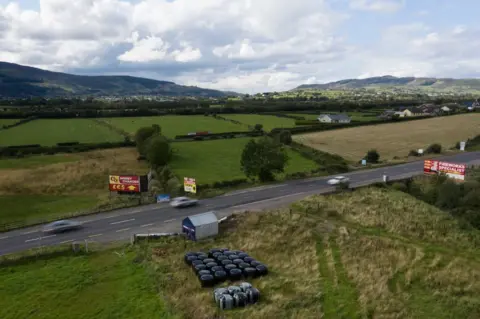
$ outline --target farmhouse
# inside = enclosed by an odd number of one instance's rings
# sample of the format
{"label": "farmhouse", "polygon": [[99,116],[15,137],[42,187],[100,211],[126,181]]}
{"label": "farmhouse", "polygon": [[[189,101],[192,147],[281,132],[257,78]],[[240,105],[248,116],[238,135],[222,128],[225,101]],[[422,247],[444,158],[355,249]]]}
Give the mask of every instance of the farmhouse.
{"label": "farmhouse", "polygon": [[348,115],[344,114],[322,114],[317,118],[318,120],[319,121],[323,123],[349,123],[351,122],[351,118]]}

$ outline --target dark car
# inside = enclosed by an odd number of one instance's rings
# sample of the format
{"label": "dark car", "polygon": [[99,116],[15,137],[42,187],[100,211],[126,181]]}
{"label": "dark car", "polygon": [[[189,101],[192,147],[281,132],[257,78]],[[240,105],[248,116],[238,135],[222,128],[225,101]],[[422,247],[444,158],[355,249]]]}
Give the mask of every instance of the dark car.
{"label": "dark car", "polygon": [[66,220],[59,220],[61,221],[56,221],[46,225],[43,229],[43,232],[48,233],[59,233],[78,229],[82,227],[82,223],[74,221]]}

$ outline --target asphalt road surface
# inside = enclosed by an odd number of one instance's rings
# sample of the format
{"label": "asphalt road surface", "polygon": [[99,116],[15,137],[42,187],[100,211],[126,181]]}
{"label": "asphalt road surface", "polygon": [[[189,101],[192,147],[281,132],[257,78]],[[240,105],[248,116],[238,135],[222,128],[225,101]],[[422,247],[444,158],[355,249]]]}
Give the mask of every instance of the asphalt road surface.
{"label": "asphalt road surface", "polygon": [[[290,181],[283,183],[231,192],[224,195],[200,201],[199,205],[195,207],[180,209],[171,208],[168,204],[154,204],[132,208],[121,209],[111,212],[75,218],[74,220],[84,222],[84,227],[79,230],[58,234],[45,234],[41,231],[42,225],[0,233],[0,256],[32,248],[70,243],[74,241],[105,242],[128,240],[134,233],[181,232],[181,220],[187,216],[208,211],[215,211],[219,219],[238,211],[253,210],[282,207],[310,195],[330,192],[334,189],[325,182],[333,176]],[[423,160],[405,164],[341,174],[350,178],[352,187],[358,187],[382,181],[385,173],[391,180],[400,179],[423,174]],[[480,165],[480,152],[470,152],[440,158],[456,163],[464,163],[470,165]]]}

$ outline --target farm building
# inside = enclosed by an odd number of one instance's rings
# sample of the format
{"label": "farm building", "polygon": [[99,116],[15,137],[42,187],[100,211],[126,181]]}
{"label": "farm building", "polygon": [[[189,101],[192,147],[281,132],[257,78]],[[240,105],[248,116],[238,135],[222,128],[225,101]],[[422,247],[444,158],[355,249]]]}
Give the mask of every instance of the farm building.
{"label": "farm building", "polygon": [[351,118],[348,115],[344,114],[322,114],[317,118],[319,122],[326,123],[349,123],[351,122]]}
{"label": "farm building", "polygon": [[207,212],[200,214],[194,215],[184,218],[182,222],[182,230],[186,235],[188,239],[195,241],[214,236],[218,235],[218,221],[217,217],[214,212]]}

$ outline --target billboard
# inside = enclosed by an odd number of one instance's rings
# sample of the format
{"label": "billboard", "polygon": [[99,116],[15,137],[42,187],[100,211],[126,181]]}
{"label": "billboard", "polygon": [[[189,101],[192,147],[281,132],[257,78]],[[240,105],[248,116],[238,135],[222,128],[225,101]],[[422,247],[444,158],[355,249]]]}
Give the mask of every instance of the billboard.
{"label": "billboard", "polygon": [[196,193],[196,180],[193,178],[184,177],[184,190],[185,192]]}
{"label": "billboard", "polygon": [[109,190],[113,192],[126,192],[141,193],[140,179],[141,180],[140,176],[134,175],[109,175]]}
{"label": "billboard", "polygon": [[424,174],[437,174],[441,173],[445,174],[449,177],[460,180],[464,180],[465,178],[466,164],[459,164],[446,162],[435,160],[424,160]]}

